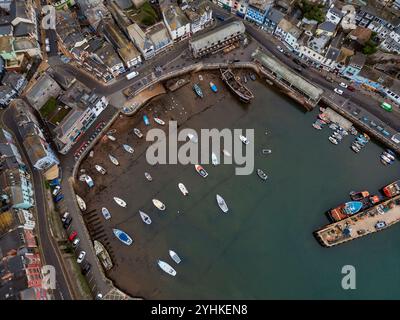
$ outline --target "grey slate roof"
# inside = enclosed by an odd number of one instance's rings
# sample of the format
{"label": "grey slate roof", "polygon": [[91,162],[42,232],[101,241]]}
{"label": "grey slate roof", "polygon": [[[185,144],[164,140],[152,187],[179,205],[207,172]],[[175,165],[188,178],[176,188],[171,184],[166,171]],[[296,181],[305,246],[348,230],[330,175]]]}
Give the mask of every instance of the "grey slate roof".
{"label": "grey slate roof", "polygon": [[318,26],[318,29],[324,30],[328,32],[334,32],[336,28],[336,25],[329,21],[326,21],[322,23]]}
{"label": "grey slate roof", "polygon": [[275,24],[279,24],[280,21],[284,18],[284,14],[281,12],[273,8],[271,8],[268,12],[266,19],[275,23]]}

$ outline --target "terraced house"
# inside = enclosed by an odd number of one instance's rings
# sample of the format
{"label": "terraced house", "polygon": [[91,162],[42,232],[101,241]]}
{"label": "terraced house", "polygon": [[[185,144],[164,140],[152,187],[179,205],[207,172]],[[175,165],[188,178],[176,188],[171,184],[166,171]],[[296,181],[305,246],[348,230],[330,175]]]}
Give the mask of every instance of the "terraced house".
{"label": "terraced house", "polygon": [[274,2],[274,0],[249,0],[245,17],[246,20],[251,21],[257,24],[258,25],[263,25],[265,21],[265,19],[268,13]]}

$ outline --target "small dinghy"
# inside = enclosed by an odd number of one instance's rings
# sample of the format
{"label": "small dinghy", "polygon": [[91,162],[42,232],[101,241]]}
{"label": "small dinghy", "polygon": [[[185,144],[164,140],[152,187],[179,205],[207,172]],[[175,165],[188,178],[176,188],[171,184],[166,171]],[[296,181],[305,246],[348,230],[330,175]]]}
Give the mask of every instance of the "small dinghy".
{"label": "small dinghy", "polygon": [[268,178],[267,174],[261,169],[257,169],[257,175],[263,180],[267,180]]}
{"label": "small dinghy", "polygon": [[95,167],[96,170],[103,175],[106,174],[107,171],[101,166],[96,164]]}
{"label": "small dinghy", "polygon": [[129,153],[133,154],[134,152],[134,151],[133,147],[130,146],[126,144],[123,144],[123,147],[125,150],[126,151]]}
{"label": "small dinghy", "polygon": [[109,134],[108,133],[107,138],[112,141],[116,141],[116,138],[113,136]]}
{"label": "small dinghy", "polygon": [[272,150],[268,149],[263,149],[262,152],[262,154],[267,155],[267,154],[271,154],[272,152]]}
{"label": "small dinghy", "polygon": [[76,195],[77,202],[79,207],[81,211],[85,211],[86,209],[87,208],[85,203],[83,199],[78,195]]}
{"label": "small dinghy", "polygon": [[217,86],[212,82],[209,83],[209,84],[212,91],[215,93],[217,92]]}
{"label": "small dinghy", "polygon": [[165,125],[165,122],[159,118],[155,117],[154,116],[154,120],[157,124],[161,125]]}
{"label": "small dinghy", "polygon": [[125,201],[117,197],[115,197],[113,198],[116,203],[120,206],[125,208],[126,206],[127,208],[127,205]]}
{"label": "small dinghy", "polygon": [[151,173],[145,172],[144,174],[146,179],[151,182],[153,179],[151,175],[149,174]]}
{"label": "small dinghy", "polygon": [[109,153],[109,158],[112,163],[117,166],[119,165],[119,162],[116,157],[115,157],[110,154]]}
{"label": "small dinghy", "polygon": [[329,138],[328,138],[331,143],[337,145],[338,143],[338,141],[334,138],[335,137],[329,136]]}
{"label": "small dinghy", "polygon": [[188,195],[189,193],[187,189],[183,183],[179,183],[178,186],[178,187],[184,196]]}
{"label": "small dinghy", "polygon": [[160,201],[157,199],[152,199],[152,201],[155,207],[160,210],[163,211],[166,209],[166,208],[165,204],[164,204]]}
{"label": "small dinghy", "polygon": [[150,217],[150,216],[143,212],[139,210],[139,213],[141,218],[144,223],[150,225],[152,222],[151,218]]}
{"label": "small dinghy", "polygon": [[142,132],[137,128],[134,128],[133,131],[135,135],[139,138],[142,138],[143,136]]}
{"label": "small dinghy", "polygon": [[89,187],[90,188],[94,187],[94,183],[92,178],[89,175],[85,174],[84,176],[84,180],[87,184]]}
{"label": "small dinghy", "polygon": [[198,174],[204,178],[206,178],[208,175],[207,171],[200,165],[195,165],[195,169],[198,173]]}
{"label": "small dinghy", "polygon": [[108,209],[104,207],[102,209],[102,214],[104,218],[104,219],[109,220],[111,217],[111,215]]}
{"label": "small dinghy", "polygon": [[148,115],[143,115],[143,120],[145,125],[148,126],[150,125],[150,122],[147,116]]}
{"label": "small dinghy", "polygon": [[223,196],[221,196],[217,194],[216,197],[217,202],[221,210],[225,213],[229,212],[227,211],[229,210],[227,205],[225,201],[222,197]]}
{"label": "small dinghy", "polygon": [[215,166],[219,165],[219,161],[217,156],[213,151],[211,156],[212,164]]}
{"label": "small dinghy", "polygon": [[167,263],[161,260],[158,260],[158,265],[163,271],[172,276],[176,276],[177,272]]}
{"label": "small dinghy", "polygon": [[169,254],[172,260],[174,260],[178,265],[181,261],[181,258],[179,257],[175,251],[171,250],[169,250]]}
{"label": "small dinghy", "polygon": [[118,239],[119,240],[126,245],[130,246],[133,242],[132,238],[126,233],[123,231],[119,229],[113,229],[113,232],[114,234]]}

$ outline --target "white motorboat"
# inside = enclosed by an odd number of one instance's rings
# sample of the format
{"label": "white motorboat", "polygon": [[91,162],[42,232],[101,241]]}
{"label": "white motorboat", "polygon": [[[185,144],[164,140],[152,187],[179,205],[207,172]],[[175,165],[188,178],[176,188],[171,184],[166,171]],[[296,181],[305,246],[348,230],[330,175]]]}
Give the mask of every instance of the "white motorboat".
{"label": "white motorboat", "polygon": [[115,157],[110,154],[109,153],[109,158],[112,163],[117,166],[119,165],[119,162],[116,157]]}
{"label": "white motorboat", "polygon": [[388,158],[393,161],[395,160],[395,156],[394,158],[393,154],[391,154],[388,152],[384,151],[383,154],[384,155]]}
{"label": "white motorboat", "polygon": [[338,142],[334,137],[330,136],[328,137],[330,138],[328,138],[330,142],[336,145],[338,144]]}
{"label": "white motorboat", "polygon": [[333,130],[337,130],[338,129],[338,125],[334,123],[331,123],[329,126],[329,128]]}
{"label": "white motorboat", "polygon": [[241,135],[239,137],[243,144],[247,145],[248,143],[249,145],[249,141],[245,136]]}
{"label": "white motorboat", "polygon": [[86,173],[84,176],[85,183],[86,182],[91,189],[94,185],[93,179],[88,175]]}
{"label": "white motorboat", "polygon": [[134,148],[129,145],[125,144],[123,144],[123,147],[125,150],[126,151],[129,153],[133,154],[134,152]]}
{"label": "white motorboat", "polygon": [[165,122],[161,119],[157,117],[154,117],[154,121],[158,124],[161,125],[165,125]]}
{"label": "white motorboat", "polygon": [[158,265],[163,271],[172,276],[176,276],[177,273],[174,268],[167,263],[161,260],[158,260]]}
{"label": "white motorboat", "polygon": [[100,173],[104,175],[104,173],[105,175],[107,171],[101,166],[96,164],[95,167],[96,170]]}
{"label": "white motorboat", "polygon": [[116,203],[122,207],[124,207],[124,209],[127,205],[125,201],[117,197],[115,197],[113,198]]}
{"label": "white motorboat", "polygon": [[80,196],[76,194],[76,197],[78,205],[81,211],[85,211],[87,207],[86,206],[85,202],[84,201]]}
{"label": "white motorboat", "polygon": [[143,136],[142,132],[137,128],[134,128],[133,131],[135,135],[139,138],[142,138]]}
{"label": "white motorboat", "polygon": [[186,136],[188,136],[190,140],[191,141],[194,143],[198,143],[198,139],[196,135],[190,133]]}
{"label": "white motorboat", "polygon": [[89,157],[91,157],[91,159],[94,155],[94,151],[92,149],[89,153]]}
{"label": "white motorboat", "polygon": [[173,261],[174,260],[178,265],[181,261],[181,259],[175,251],[171,250],[169,250],[169,254]]}
{"label": "white motorboat", "polygon": [[225,201],[222,197],[223,196],[221,196],[217,194],[216,197],[217,202],[221,210],[225,213],[229,212],[227,211],[229,210],[227,205]]}
{"label": "white motorboat", "polygon": [[178,186],[178,187],[184,196],[188,195],[189,193],[187,189],[183,183],[179,183]]}
{"label": "white motorboat", "polygon": [[104,207],[102,209],[102,214],[104,218],[104,219],[109,220],[111,217],[111,215],[108,209]]}
{"label": "white motorboat", "polygon": [[151,173],[145,172],[144,174],[146,179],[151,182],[153,179],[151,175],[149,174]]}
{"label": "white motorboat", "polygon": [[219,161],[217,156],[213,151],[211,157],[212,163],[215,167],[216,166],[219,164]]}
{"label": "white motorboat", "polygon": [[150,217],[150,216],[143,212],[139,210],[139,213],[141,218],[144,223],[149,225],[150,223],[151,225],[152,221]]}
{"label": "white motorboat", "polygon": [[112,141],[116,141],[116,138],[113,136],[109,134],[108,133],[107,138]]}
{"label": "white motorboat", "polygon": [[231,157],[231,156],[230,152],[225,149],[223,149],[223,152],[225,156],[230,157]]}
{"label": "white motorboat", "polygon": [[152,199],[152,201],[155,207],[160,210],[163,211],[166,209],[166,208],[165,204],[164,204],[160,201],[157,199]]}
{"label": "white motorboat", "polygon": [[322,128],[319,124],[315,123],[312,124],[312,125],[315,129],[319,130],[323,129]]}
{"label": "white motorboat", "polygon": [[389,164],[393,161],[387,157],[387,156],[383,154],[379,157],[381,157],[381,159]]}

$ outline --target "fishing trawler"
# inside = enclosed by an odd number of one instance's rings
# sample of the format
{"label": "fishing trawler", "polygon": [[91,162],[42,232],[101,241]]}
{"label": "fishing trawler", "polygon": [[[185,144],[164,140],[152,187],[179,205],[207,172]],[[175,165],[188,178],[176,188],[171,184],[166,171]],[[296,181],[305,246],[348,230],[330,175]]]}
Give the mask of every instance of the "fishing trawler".
{"label": "fishing trawler", "polygon": [[393,197],[399,194],[400,194],[400,180],[394,181],[396,182],[391,183],[383,188],[383,193],[389,198]]}
{"label": "fishing trawler", "polygon": [[236,78],[231,69],[220,69],[222,79],[231,91],[237,95],[240,99],[242,101],[246,103],[249,103],[254,97],[253,93],[242,83]]}
{"label": "fishing trawler", "polygon": [[330,210],[329,213],[329,217],[335,222],[342,220],[351,216],[360,211],[363,206],[363,203],[359,201],[350,201],[335,208]]}

